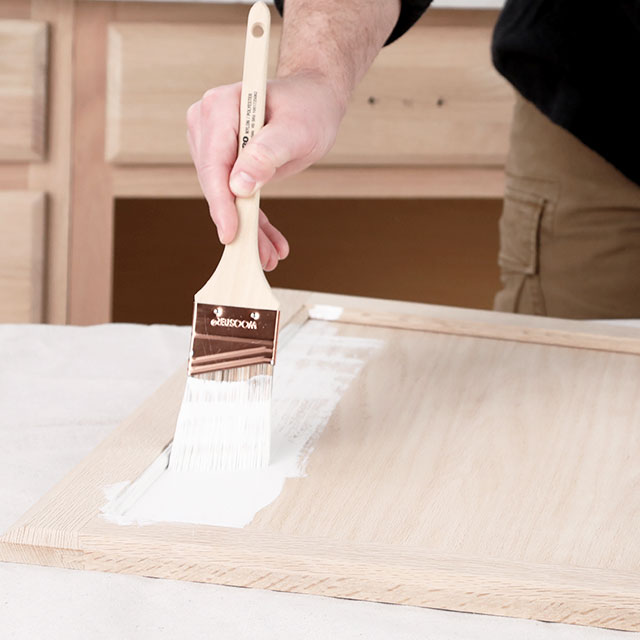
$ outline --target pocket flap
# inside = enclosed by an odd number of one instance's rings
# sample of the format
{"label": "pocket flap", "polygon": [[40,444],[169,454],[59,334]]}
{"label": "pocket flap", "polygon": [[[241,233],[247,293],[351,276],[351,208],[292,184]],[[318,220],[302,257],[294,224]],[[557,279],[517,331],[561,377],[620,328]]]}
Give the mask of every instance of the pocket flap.
{"label": "pocket flap", "polygon": [[516,272],[526,274],[535,274],[538,270],[538,252],[540,223],[546,200],[541,196],[506,187],[503,210],[500,222],[500,234],[501,240],[499,258],[500,267],[506,271]]}

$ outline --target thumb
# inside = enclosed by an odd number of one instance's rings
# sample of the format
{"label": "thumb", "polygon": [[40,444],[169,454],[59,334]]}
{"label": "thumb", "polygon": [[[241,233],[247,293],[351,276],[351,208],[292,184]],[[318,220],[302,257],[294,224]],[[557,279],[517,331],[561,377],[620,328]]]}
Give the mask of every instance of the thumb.
{"label": "thumb", "polygon": [[254,136],[240,152],[230,174],[229,187],[236,196],[246,197],[251,195],[273,177],[277,169],[293,159],[295,152],[291,134],[274,124],[267,124]]}

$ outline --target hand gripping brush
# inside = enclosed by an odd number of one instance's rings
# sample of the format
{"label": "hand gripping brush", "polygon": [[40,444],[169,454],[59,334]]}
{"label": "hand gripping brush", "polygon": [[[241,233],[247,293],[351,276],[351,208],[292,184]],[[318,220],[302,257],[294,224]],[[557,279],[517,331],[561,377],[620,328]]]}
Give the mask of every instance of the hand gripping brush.
{"label": "hand gripping brush", "polygon": [[[170,468],[193,471],[246,469],[266,466],[269,462],[272,377],[276,350],[279,319],[279,303],[272,293],[261,266],[258,249],[259,192],[250,197],[236,199],[239,226],[235,239],[225,247],[222,257],[212,277],[195,295],[191,342],[191,353],[185,392],[179,415],[169,463]],[[270,14],[265,2],[257,2],[251,9],[248,17],[240,111],[239,148],[243,148],[264,122]]]}

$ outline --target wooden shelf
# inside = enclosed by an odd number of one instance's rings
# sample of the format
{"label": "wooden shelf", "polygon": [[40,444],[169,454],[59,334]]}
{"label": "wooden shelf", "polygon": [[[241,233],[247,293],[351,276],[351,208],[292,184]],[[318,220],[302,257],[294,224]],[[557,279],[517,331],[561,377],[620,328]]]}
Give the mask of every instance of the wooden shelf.
{"label": "wooden shelf", "polygon": [[[458,198],[501,198],[504,190],[504,172],[502,167],[481,168],[431,167],[420,168],[412,167],[332,167],[325,166],[311,168],[301,174],[268,185],[263,191],[264,197],[291,198]],[[149,167],[114,167],[111,172],[114,197],[136,197],[201,198],[202,194],[193,167],[171,166]]]}

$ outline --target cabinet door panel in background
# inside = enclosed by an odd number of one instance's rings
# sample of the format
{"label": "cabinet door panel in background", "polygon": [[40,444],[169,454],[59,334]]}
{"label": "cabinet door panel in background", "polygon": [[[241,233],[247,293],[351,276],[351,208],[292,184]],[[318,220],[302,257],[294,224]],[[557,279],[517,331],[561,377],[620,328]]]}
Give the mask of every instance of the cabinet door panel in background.
{"label": "cabinet door panel in background", "polygon": [[43,318],[43,277],[45,226],[45,211],[46,201],[44,193],[24,191],[0,191],[0,322],[40,322]]}
{"label": "cabinet door panel in background", "polygon": [[45,152],[45,132],[46,84],[48,28],[46,23],[40,21],[22,20],[0,20],[0,161],[11,161],[15,162],[41,160]]}
{"label": "cabinet door panel in background", "polygon": [[[321,164],[334,165],[445,165],[500,166],[505,159],[513,95],[511,89],[490,65],[490,38],[497,11],[432,11],[398,41],[383,50],[354,95],[335,146]],[[107,120],[107,159],[119,164],[189,164],[185,118],[186,109],[210,87],[237,81],[241,76],[244,35],[244,24],[130,23],[112,23],[109,28]],[[272,31],[270,75],[274,75],[280,29],[276,23]]]}

